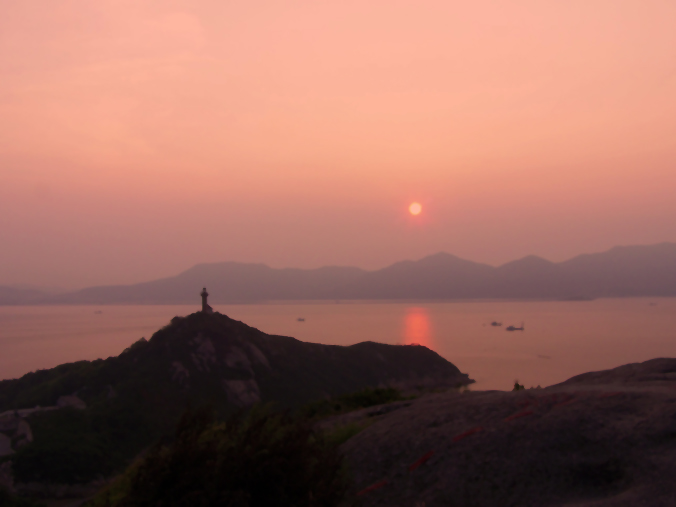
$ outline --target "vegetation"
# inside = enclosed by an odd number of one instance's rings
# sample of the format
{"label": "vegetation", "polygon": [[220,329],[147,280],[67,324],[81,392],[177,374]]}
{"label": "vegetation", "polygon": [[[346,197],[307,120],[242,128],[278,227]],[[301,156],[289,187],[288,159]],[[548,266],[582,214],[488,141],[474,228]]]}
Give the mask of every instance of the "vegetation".
{"label": "vegetation", "polygon": [[21,447],[13,458],[13,469],[16,480],[20,482],[75,483],[85,483],[109,474],[120,461],[119,457],[105,431],[98,431],[96,427],[101,421],[94,421],[90,412],[72,409],[64,409],[34,416],[31,421],[36,437],[33,444]]}
{"label": "vegetation", "polygon": [[28,499],[23,498],[12,494],[6,489],[0,485],[0,507],[43,507],[42,504],[36,503]]}
{"label": "vegetation", "polygon": [[237,414],[222,422],[217,422],[212,411],[207,409],[188,412],[180,419],[173,442],[159,443],[114,486],[101,494],[91,505],[98,507],[129,507],[153,505],[172,506],[192,506],[225,505],[247,507],[270,506],[337,506],[347,490],[347,480],[336,442],[330,442],[304,419],[257,408],[245,415]]}
{"label": "vegetation", "polygon": [[[35,440],[17,449],[11,458],[17,482],[45,482],[61,484],[82,484],[123,471],[139,453],[173,431],[186,407],[211,405],[220,421],[254,401],[274,404],[281,410],[295,410],[296,417],[313,423],[321,418],[384,403],[405,399],[398,390],[364,388],[414,372],[425,372],[426,376],[446,381],[469,381],[452,364],[424,347],[401,347],[367,342],[347,347],[330,346],[306,343],[288,337],[270,336],[224,315],[196,313],[186,317],[177,317],[147,340],[141,339],[118,356],[96,361],[82,361],[28,374],[19,379],[0,381],[0,411],[40,406],[55,406],[61,396],[75,395],[87,405],[83,411],[70,408],[35,412],[27,418]],[[326,438],[344,441],[361,428],[337,428]],[[303,405],[322,396],[333,392],[337,397]]]}
{"label": "vegetation", "polygon": [[90,503],[88,507],[134,507],[144,505],[182,506],[220,504],[247,507],[272,505],[315,506],[336,506],[343,497],[348,485],[348,478],[338,447],[369,425],[355,422],[337,426],[326,432],[319,431],[317,422],[324,418],[367,407],[407,399],[397,389],[364,389],[355,393],[310,403],[295,412],[274,412],[269,408],[254,407],[248,414],[238,413],[219,423],[212,409],[188,410],[180,420],[173,439],[162,441],[153,447],[148,454],[134,463],[113,483]]}
{"label": "vegetation", "polygon": [[357,410],[373,406],[409,399],[412,398],[403,396],[400,390],[393,388],[365,388],[357,392],[335,397],[312,402],[305,405],[299,411],[302,416],[310,419],[317,418],[321,418]]}
{"label": "vegetation", "polygon": [[326,433],[326,441],[336,446],[339,446],[363,430],[371,424],[367,423],[352,422],[347,424],[337,426]]}

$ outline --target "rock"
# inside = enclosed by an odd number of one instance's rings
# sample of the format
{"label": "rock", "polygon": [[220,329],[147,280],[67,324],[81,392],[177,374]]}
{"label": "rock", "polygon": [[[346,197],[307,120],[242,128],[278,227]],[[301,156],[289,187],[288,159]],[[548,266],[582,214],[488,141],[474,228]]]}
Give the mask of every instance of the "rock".
{"label": "rock", "polygon": [[253,344],[247,341],[244,342],[248,350],[253,363],[257,363],[262,365],[269,369],[270,369],[270,365],[267,357],[263,354],[261,350]]}
{"label": "rock", "polygon": [[578,506],[613,507],[642,505],[667,506],[676,505],[676,489],[672,485],[676,471],[676,375],[676,359],[652,361],[580,376],[558,385],[535,390],[472,392],[461,394],[452,391],[421,397],[394,411],[373,417],[380,410],[372,409],[362,411],[372,424],[341,446],[355,482],[349,497],[364,506],[420,505],[487,506]]}
{"label": "rock", "polygon": [[[87,497],[90,497],[105,486],[108,482],[102,478],[97,480],[83,484],[72,484],[34,483],[19,483],[15,484],[15,490],[21,495],[36,498],[53,499],[72,499],[66,505],[83,505]],[[61,501],[58,505],[62,505]]]}
{"label": "rock", "polygon": [[11,431],[15,431],[18,426],[20,419],[17,415],[16,410],[10,410],[0,414],[0,431],[4,432]]}
{"label": "rock", "polygon": [[239,347],[233,346],[228,351],[224,358],[224,362],[227,367],[232,368],[245,370],[250,373],[253,373],[252,366],[250,361],[246,353],[241,349]]}
{"label": "rock", "polygon": [[22,419],[19,422],[16,432],[16,436],[25,442],[29,443],[33,441],[33,434],[30,426],[27,421]]}
{"label": "rock", "polygon": [[254,404],[260,402],[260,390],[254,378],[249,380],[224,380],[223,384],[230,402],[240,407],[249,406]]}
{"label": "rock", "polygon": [[12,442],[11,438],[4,434],[5,433],[0,433],[0,457],[5,456],[9,456],[7,455],[13,454]]}
{"label": "rock", "polygon": [[0,487],[4,487],[6,489],[11,493],[15,493],[11,461],[7,461],[0,464]]}
{"label": "rock", "polygon": [[199,371],[211,372],[211,367],[217,363],[216,356],[216,350],[213,343],[209,337],[203,337],[201,333],[191,341],[197,346],[191,356],[193,361]]}
{"label": "rock", "polygon": [[172,376],[172,380],[179,383],[183,387],[187,387],[189,384],[190,371],[179,361],[173,361],[171,365],[173,371]]}
{"label": "rock", "polygon": [[87,406],[85,402],[75,395],[67,395],[65,396],[60,396],[57,401],[57,407],[62,408],[69,407],[82,410],[86,409]]}

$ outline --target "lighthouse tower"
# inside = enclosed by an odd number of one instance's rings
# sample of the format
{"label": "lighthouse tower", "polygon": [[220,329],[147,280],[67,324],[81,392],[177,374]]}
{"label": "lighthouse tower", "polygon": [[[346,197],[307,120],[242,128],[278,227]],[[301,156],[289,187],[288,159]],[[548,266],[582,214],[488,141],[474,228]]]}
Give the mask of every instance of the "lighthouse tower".
{"label": "lighthouse tower", "polygon": [[213,313],[213,309],[208,305],[207,300],[207,299],[209,295],[206,290],[204,287],[200,295],[202,299],[202,312],[204,313],[211,314]]}

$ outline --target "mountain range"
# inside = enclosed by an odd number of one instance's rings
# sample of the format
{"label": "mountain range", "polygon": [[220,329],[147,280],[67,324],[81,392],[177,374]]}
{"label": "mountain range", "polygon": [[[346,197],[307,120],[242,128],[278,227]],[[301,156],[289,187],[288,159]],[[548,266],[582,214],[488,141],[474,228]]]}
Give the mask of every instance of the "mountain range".
{"label": "mountain range", "polygon": [[403,261],[379,270],[369,271],[354,267],[324,267],[317,269],[274,269],[265,265],[230,262],[199,264],[173,277],[129,285],[98,286],[58,295],[0,287],[0,304],[179,304],[193,302],[199,289],[207,286],[213,303],[258,302],[281,300],[452,299],[588,299],[604,297],[676,296],[676,243],[663,243],[643,246],[619,246],[602,253],[580,255],[567,261],[556,263],[532,255],[497,267],[465,260],[443,252],[415,261]]}

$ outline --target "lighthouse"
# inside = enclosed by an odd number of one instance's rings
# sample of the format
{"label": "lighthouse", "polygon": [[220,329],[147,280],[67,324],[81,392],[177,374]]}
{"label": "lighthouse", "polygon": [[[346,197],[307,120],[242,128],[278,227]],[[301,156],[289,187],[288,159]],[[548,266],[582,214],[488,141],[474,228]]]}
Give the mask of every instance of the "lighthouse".
{"label": "lighthouse", "polygon": [[202,312],[204,313],[211,314],[213,313],[213,309],[208,305],[207,300],[207,299],[209,295],[205,287],[200,294],[200,295],[202,299]]}

